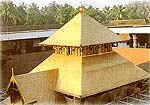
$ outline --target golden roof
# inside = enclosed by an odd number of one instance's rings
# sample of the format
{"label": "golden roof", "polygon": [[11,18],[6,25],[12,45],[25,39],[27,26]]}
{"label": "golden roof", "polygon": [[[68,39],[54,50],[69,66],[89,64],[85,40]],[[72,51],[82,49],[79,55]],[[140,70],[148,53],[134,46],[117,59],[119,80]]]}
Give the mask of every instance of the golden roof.
{"label": "golden roof", "polygon": [[56,85],[57,81],[56,81],[58,77],[57,78],[58,74],[58,70],[57,69],[53,70],[55,69],[51,70],[49,70],[41,72],[36,73],[24,74],[20,75],[12,76],[7,88],[6,92],[6,94],[11,84],[11,82],[12,82],[16,83],[18,91],[19,91],[22,98],[25,103],[25,104],[30,103],[36,101],[38,102],[36,103],[40,103],[43,102],[41,103],[49,102],[53,103],[55,100],[55,92],[53,91]]}
{"label": "golden roof", "polygon": [[49,69],[53,69],[58,68],[59,72],[59,74],[56,87],[56,91],[66,94],[78,97],[85,97],[116,88],[136,81],[146,78],[150,77],[150,74],[146,72],[140,68],[129,62],[129,61],[118,54],[114,52],[114,53],[105,54],[102,56],[95,55],[95,56],[84,57],[72,55],[70,56],[58,54],[54,54],[49,57],[31,71],[30,73],[45,71]]}
{"label": "golden roof", "polygon": [[77,15],[62,27],[51,36],[49,38],[39,44],[46,45],[57,45],[74,46],[83,46],[97,44],[106,43],[122,41],[126,40],[122,38],[121,37],[114,33],[104,26],[100,24],[100,23],[88,16],[87,16],[83,13],[78,13]]}

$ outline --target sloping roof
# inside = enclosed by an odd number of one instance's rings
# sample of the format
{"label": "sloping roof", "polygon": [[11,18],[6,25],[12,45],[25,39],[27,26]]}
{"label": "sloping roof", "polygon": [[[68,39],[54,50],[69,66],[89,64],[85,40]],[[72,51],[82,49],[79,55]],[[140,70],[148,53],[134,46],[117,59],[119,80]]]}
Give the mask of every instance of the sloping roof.
{"label": "sloping roof", "polygon": [[31,71],[31,73],[43,71],[50,69],[58,68],[59,70],[59,74],[56,89],[56,91],[78,97],[86,97],[92,95],[122,86],[142,79],[149,77],[149,74],[140,68],[129,62],[121,56],[118,54],[114,52],[114,53],[105,54],[102,56],[96,56],[84,57],[72,55],[70,56],[58,54],[53,54]]}
{"label": "sloping roof", "polygon": [[110,67],[101,69],[100,70],[86,71],[85,69],[85,73],[82,78],[82,95],[84,96],[88,96],[98,93],[106,91],[126,85],[134,82],[137,81],[150,77],[150,74],[149,74],[143,70],[129,62],[125,63]]}
{"label": "sloping roof", "polygon": [[113,50],[119,54],[126,58],[131,62],[137,65],[145,62],[150,61],[150,49],[138,48],[123,48],[113,47]]}
{"label": "sloping roof", "polygon": [[[17,87],[26,104],[29,103],[31,103],[37,101],[37,103],[42,103],[40,102],[44,103],[46,102],[50,103],[54,103],[55,100],[54,89],[56,85],[58,73],[58,70],[57,69],[53,70],[55,69],[51,70],[49,70],[41,72],[36,73],[32,73],[28,74],[27,72],[27,74],[17,75],[14,77]],[[11,81],[10,82],[11,84]],[[9,85],[8,86],[9,88]]]}
{"label": "sloping roof", "polygon": [[2,34],[0,34],[0,41],[4,41],[17,40],[28,39],[43,38],[48,37],[56,31],[54,30],[47,30],[41,31],[37,30],[34,32],[30,32],[28,31],[15,33],[11,33],[7,34],[8,33]]}
{"label": "sloping roof", "polygon": [[144,70],[150,73],[150,61],[137,65],[138,66]]}
{"label": "sloping roof", "polygon": [[126,40],[122,38],[121,37],[114,33],[104,26],[102,25],[98,22],[90,17],[80,13],[77,14],[77,15],[62,27],[51,36],[49,38],[39,44],[46,45],[57,45],[74,46],[83,46],[97,44],[106,43],[122,41]]}
{"label": "sloping roof", "polygon": [[32,73],[44,71],[51,69],[55,69],[58,68],[59,72],[59,76],[57,82],[57,90],[58,90],[63,93],[69,94],[77,96],[81,95],[81,79],[82,79],[81,77],[82,73],[81,69],[82,65],[82,57],[78,56],[68,56],[56,54],[53,54],[45,60],[31,71],[30,73]]}
{"label": "sloping roof", "polygon": [[140,26],[134,27],[109,27],[109,29],[115,33],[121,33],[126,34],[124,33],[129,33],[132,34],[130,33],[137,34],[147,34],[147,36],[150,32],[150,26],[148,25],[144,26]]}

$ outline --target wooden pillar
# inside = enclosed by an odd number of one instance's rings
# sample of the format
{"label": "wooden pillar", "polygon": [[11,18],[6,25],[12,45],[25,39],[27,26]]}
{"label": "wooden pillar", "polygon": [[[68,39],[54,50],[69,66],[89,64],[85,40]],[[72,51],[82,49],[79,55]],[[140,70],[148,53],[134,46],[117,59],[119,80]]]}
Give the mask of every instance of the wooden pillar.
{"label": "wooden pillar", "polygon": [[16,42],[15,53],[18,54],[20,53],[20,46],[21,48],[20,43],[19,41]]}
{"label": "wooden pillar", "polygon": [[40,51],[41,51],[41,48],[39,47],[40,39],[33,39],[33,49],[35,52]]}
{"label": "wooden pillar", "polygon": [[33,47],[35,47],[39,46],[40,40],[41,39],[33,39]]}
{"label": "wooden pillar", "polygon": [[21,41],[20,45],[21,49],[21,52],[22,54],[26,53],[26,45],[25,41]]}
{"label": "wooden pillar", "polygon": [[137,46],[137,36],[135,35],[133,35],[133,48],[136,48]]}
{"label": "wooden pillar", "polygon": [[144,48],[147,48],[147,43],[144,43]]}
{"label": "wooden pillar", "polygon": [[41,51],[45,51],[46,50],[45,46],[41,46]]}

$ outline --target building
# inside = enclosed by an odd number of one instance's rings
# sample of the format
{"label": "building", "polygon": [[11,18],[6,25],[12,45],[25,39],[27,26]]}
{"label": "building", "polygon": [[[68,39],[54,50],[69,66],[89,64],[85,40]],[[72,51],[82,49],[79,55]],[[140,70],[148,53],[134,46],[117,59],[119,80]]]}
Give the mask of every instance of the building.
{"label": "building", "polygon": [[[13,43],[14,47],[12,48],[10,49],[12,50],[7,50],[8,53],[9,51],[10,55],[23,54],[35,52],[38,52],[48,50],[49,48],[42,46],[40,46],[37,44],[44,40],[56,31],[54,30],[47,31],[45,32],[41,30],[41,31],[26,32],[14,33],[5,33],[0,35],[0,39],[2,40],[0,40],[3,46],[4,46],[3,49],[6,49],[4,45],[6,43]],[[9,46],[6,47],[9,48]]]}
{"label": "building", "polygon": [[102,25],[84,13],[82,7],[80,12],[71,20],[56,32],[52,36],[40,43],[41,45],[48,46],[53,46],[55,52],[36,67],[29,73],[14,76],[13,69],[12,72],[12,76],[8,85],[6,92],[6,94],[10,97],[11,103],[16,104],[22,103],[23,104],[50,104],[65,103],[70,104],[74,103],[79,104],[88,103],[93,104],[95,103],[100,104],[104,102],[108,102],[113,100],[115,95],[116,100],[123,96],[137,92],[140,88],[137,87],[138,82],[143,80],[149,78],[149,74],[126,59],[117,53],[112,50],[112,43],[124,42],[125,40]]}
{"label": "building", "polygon": [[52,48],[53,47],[39,46],[38,42],[39,43],[44,40],[51,34],[56,31],[52,30],[51,30],[47,32],[43,32],[41,29],[40,31],[24,32],[0,33],[0,72],[0,77],[2,81],[1,80],[0,90],[4,90],[7,86],[8,83],[11,76],[11,72],[10,70],[13,66],[16,75],[27,73],[29,72],[36,66],[46,58],[50,55],[51,55],[53,51]]}
{"label": "building", "polygon": [[150,25],[146,23],[145,19],[130,19],[128,20],[117,20],[110,22],[109,26],[108,27],[109,29],[115,33],[116,33],[125,38],[130,39],[130,43],[129,41],[128,44],[130,47],[139,48],[150,48]]}

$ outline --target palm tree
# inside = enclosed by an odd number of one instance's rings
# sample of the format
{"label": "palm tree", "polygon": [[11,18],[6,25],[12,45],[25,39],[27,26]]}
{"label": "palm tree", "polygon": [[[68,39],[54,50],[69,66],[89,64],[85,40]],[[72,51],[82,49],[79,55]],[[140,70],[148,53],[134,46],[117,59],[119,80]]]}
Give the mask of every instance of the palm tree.
{"label": "palm tree", "polygon": [[104,17],[105,21],[104,19],[104,24],[108,24],[112,19],[113,21],[112,15],[112,11],[111,13],[112,9],[109,7],[105,6],[105,7],[102,11],[103,15],[104,13]]}
{"label": "palm tree", "polygon": [[15,4],[14,5],[12,1],[2,1],[0,4],[0,11],[1,15],[0,13],[1,17],[2,21],[1,20],[2,23],[1,24],[5,31],[8,32],[9,31],[8,26],[17,25],[17,22],[21,21],[20,17],[19,19],[17,8]]}
{"label": "palm tree", "polygon": [[1,15],[4,25],[8,26],[9,25],[16,25],[17,24],[17,20],[20,21],[20,20],[17,14],[18,14],[18,12],[15,3],[14,5],[12,1],[2,1],[0,4],[0,11]]}
{"label": "palm tree", "polygon": [[24,3],[26,2],[22,2],[22,4],[17,7],[18,13],[17,14],[19,15],[16,15],[20,17],[18,18],[22,21],[18,21],[17,24],[18,25],[24,25],[26,20],[25,19],[25,18],[27,14],[27,4]]}
{"label": "palm tree", "polygon": [[114,20],[120,20],[128,18],[127,17],[127,8],[121,5],[116,6],[116,4],[112,9],[112,15]]}

